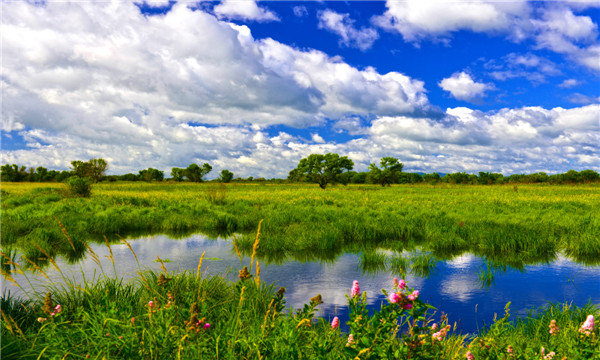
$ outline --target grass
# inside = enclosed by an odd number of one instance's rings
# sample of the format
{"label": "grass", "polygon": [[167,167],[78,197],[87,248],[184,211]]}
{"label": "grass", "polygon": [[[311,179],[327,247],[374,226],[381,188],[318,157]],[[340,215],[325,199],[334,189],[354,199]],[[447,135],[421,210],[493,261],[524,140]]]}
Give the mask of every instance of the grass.
{"label": "grass", "polygon": [[[345,252],[361,253],[375,248],[398,252],[425,251],[442,260],[468,252],[485,257],[495,263],[520,268],[527,264],[550,262],[562,251],[577,262],[597,264],[600,258],[600,187],[595,185],[520,185],[518,193],[508,186],[426,185],[402,185],[383,188],[369,185],[337,186],[324,191],[313,185],[216,184],[162,183],[103,183],[94,185],[90,199],[68,197],[64,184],[2,183],[2,245],[5,253],[16,247],[30,259],[44,258],[41,248],[52,256],[61,255],[74,261],[82,256],[87,242],[119,241],[121,237],[132,237],[154,233],[164,233],[174,237],[181,237],[194,232],[202,232],[210,236],[230,236],[236,232],[241,251],[248,255],[252,250],[254,226],[263,218],[263,242],[257,255],[262,259],[274,259],[279,257],[332,259]],[[66,241],[60,222],[71,236],[72,244]]]}

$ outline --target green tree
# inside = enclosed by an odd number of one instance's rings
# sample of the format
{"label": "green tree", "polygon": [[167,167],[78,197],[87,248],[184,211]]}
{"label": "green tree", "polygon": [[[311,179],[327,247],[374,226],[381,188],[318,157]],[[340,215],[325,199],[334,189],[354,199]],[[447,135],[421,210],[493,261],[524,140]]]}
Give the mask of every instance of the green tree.
{"label": "green tree", "polygon": [[71,163],[73,170],[73,174],[81,178],[88,177],[90,178],[92,182],[96,182],[100,181],[105,174],[108,167],[107,162],[101,158],[91,159],[86,162],[79,160],[72,161]]}
{"label": "green tree", "polygon": [[19,166],[15,164],[10,165],[6,164],[0,167],[0,171],[1,175],[0,174],[1,181],[14,182],[19,182],[24,181],[27,175],[27,170],[26,166]]}
{"label": "green tree", "polygon": [[301,159],[296,169],[289,172],[288,180],[293,181],[306,181],[318,184],[324,190],[328,184],[334,184],[340,182],[344,170],[349,171],[353,169],[354,162],[346,156],[341,157],[335,153],[329,153],[325,154],[312,154],[305,158]]}
{"label": "green tree", "polygon": [[233,173],[226,169],[222,170],[218,178],[218,181],[224,183],[229,183],[233,179],[234,175]]}
{"label": "green tree", "polygon": [[185,170],[185,176],[189,181],[196,182],[202,182],[204,176],[208,174],[213,168],[208,163],[204,163],[202,167],[194,163],[188,166]]}
{"label": "green tree", "polygon": [[68,178],[66,181],[69,187],[70,192],[73,196],[86,197],[91,197],[91,182],[88,177],[82,178],[76,175]]}
{"label": "green tree", "polygon": [[398,183],[399,179],[401,173],[403,168],[403,164],[399,162],[397,158],[391,157],[383,157],[380,162],[380,168],[374,163],[369,164],[369,178],[371,183],[377,183],[383,186],[388,186],[393,183]]}
{"label": "green tree", "polygon": [[185,170],[187,169],[173,167],[171,171],[171,175],[175,181],[180,182],[184,180],[185,174]]}
{"label": "green tree", "polygon": [[162,181],[164,178],[164,172],[153,168],[147,168],[149,169],[141,170],[139,171],[139,175],[142,180],[149,182],[154,180],[158,181]]}

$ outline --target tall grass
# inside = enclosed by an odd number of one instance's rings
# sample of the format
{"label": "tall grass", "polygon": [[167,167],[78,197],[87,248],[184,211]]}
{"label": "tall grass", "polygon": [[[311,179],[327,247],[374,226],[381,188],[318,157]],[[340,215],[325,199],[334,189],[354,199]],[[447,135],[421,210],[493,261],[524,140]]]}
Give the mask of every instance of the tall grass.
{"label": "tall grass", "polygon": [[35,258],[41,253],[29,243],[34,241],[51,255],[77,256],[62,234],[57,218],[70,233],[75,245],[91,241],[104,242],[104,235],[112,242],[124,237],[158,233],[179,237],[196,232],[203,232],[210,236],[230,236],[237,233],[241,252],[251,254],[255,227],[260,219],[265,219],[262,229],[263,242],[258,252],[259,258],[276,260],[282,256],[303,258],[309,255],[329,259],[343,253],[378,248],[401,252],[419,249],[433,254],[437,259],[446,259],[468,252],[519,268],[527,264],[552,261],[562,251],[574,260],[596,265],[600,258],[600,187],[596,185],[520,185],[518,193],[509,186],[441,186],[421,185],[382,187],[362,185],[332,187],[324,191],[309,185],[276,185],[228,184],[224,190],[213,184],[168,184],[122,183],[96,184],[90,199],[74,198],[64,195],[64,186],[60,184],[3,183],[1,246],[18,248]]}

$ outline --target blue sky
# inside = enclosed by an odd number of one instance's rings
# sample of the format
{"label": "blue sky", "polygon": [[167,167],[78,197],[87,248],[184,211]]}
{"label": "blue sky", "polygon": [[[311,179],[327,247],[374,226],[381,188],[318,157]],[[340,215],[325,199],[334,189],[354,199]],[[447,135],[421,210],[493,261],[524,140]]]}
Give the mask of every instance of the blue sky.
{"label": "blue sky", "polygon": [[600,170],[600,45],[598,41],[599,2],[376,1],[358,2],[229,1],[215,2],[10,2],[2,2],[2,162],[67,170],[71,160],[103,157],[109,161],[109,173],[120,174],[154,166],[170,174],[170,168],[209,161],[217,173],[226,168],[241,176],[285,177],[301,158],[313,153],[335,152],[352,157],[359,172],[386,155],[400,158],[406,170],[422,172],[491,171],[507,174],[591,169]]}

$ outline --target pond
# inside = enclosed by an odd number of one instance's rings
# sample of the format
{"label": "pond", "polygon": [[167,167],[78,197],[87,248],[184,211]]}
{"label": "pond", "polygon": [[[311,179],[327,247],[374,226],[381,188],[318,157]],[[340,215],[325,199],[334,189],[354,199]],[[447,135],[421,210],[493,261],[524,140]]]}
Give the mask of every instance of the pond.
{"label": "pond", "polygon": [[[508,267],[503,270],[496,270],[492,278],[488,277],[487,284],[482,284],[482,275],[489,264],[484,259],[466,253],[449,260],[444,260],[430,265],[428,271],[405,275],[408,285],[420,291],[421,298],[437,308],[436,318],[443,313],[448,314],[451,325],[457,321],[457,330],[463,333],[475,332],[483,326],[492,322],[495,314],[502,317],[506,303],[510,301],[512,314],[525,314],[527,310],[553,302],[567,302],[582,305],[589,301],[600,305],[600,267],[578,264],[561,255],[550,263],[529,265],[519,270]],[[319,315],[328,319],[338,315],[342,321],[347,318],[346,297],[353,280],[358,280],[362,291],[367,291],[369,303],[373,308],[378,308],[384,299],[381,288],[391,289],[393,277],[402,277],[399,273],[376,269],[365,271],[360,254],[346,253],[333,260],[321,261],[308,261],[282,260],[276,263],[260,262],[261,280],[286,288],[287,307],[299,308],[317,294],[321,294],[324,302],[320,307]],[[234,280],[241,265],[230,239],[211,239],[199,234],[183,239],[173,239],[163,235],[149,236],[129,241],[142,268],[160,270],[160,265],[156,260],[157,256],[171,261],[164,263],[169,272],[186,270],[195,271],[201,254],[205,251],[205,259],[202,267],[204,274],[225,274]],[[89,244],[101,259],[101,268],[89,256],[72,265],[61,259],[57,259],[58,266],[68,276],[80,281],[82,276],[91,279],[103,272],[110,276],[116,275],[127,279],[137,277],[138,266],[132,253],[125,244],[111,245],[115,263],[114,268],[110,260],[108,247],[100,244]],[[27,277],[36,291],[43,291],[48,279],[29,273]],[[45,269],[52,282],[61,282],[62,276],[51,267]],[[3,288],[11,290],[11,294],[25,296],[22,291],[5,280]],[[31,287],[22,275],[13,277],[27,291]],[[242,257],[243,265],[250,265],[250,257]]]}

